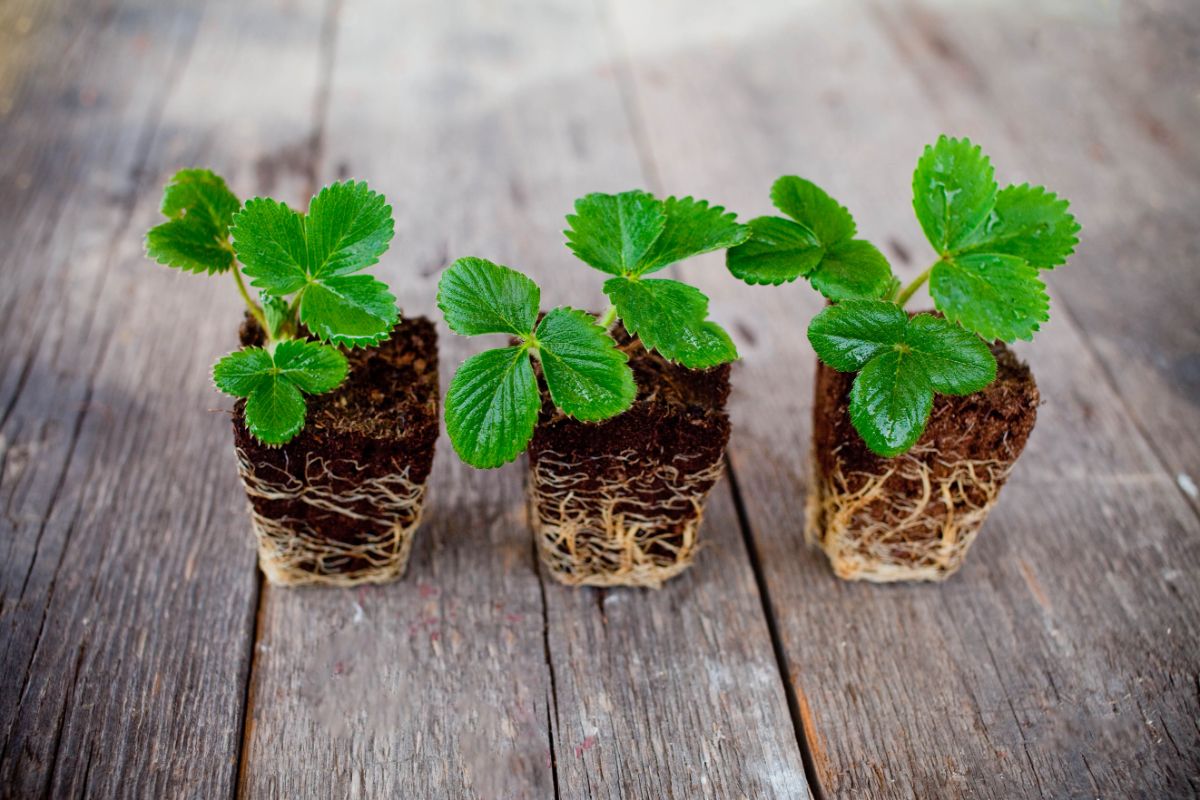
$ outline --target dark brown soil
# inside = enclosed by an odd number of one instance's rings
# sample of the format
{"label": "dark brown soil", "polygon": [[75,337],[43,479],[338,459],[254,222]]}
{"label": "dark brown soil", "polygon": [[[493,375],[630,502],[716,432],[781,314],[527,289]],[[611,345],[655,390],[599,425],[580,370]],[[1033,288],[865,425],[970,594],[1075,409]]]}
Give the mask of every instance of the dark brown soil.
{"label": "dark brown soil", "polygon": [[[430,473],[439,426],[438,412],[439,396],[437,337],[433,323],[425,317],[402,319],[388,340],[373,348],[345,350],[350,366],[349,376],[343,385],[329,394],[307,397],[308,411],[305,428],[285,446],[272,448],[261,444],[250,435],[243,422],[244,401],[236,403],[234,418],[235,445],[247,454],[256,470],[308,484],[313,477],[304,473],[313,456],[321,458],[329,468],[329,474],[321,476],[322,487],[341,494],[367,479],[404,473],[412,483],[423,484]],[[347,524],[347,517],[295,500],[285,501],[254,499],[255,510],[266,518],[295,520],[313,535],[351,544],[373,532]],[[261,344],[262,332],[252,320],[245,321],[239,332],[243,345]],[[352,572],[368,565],[348,558],[341,565],[324,564],[325,571]],[[345,510],[370,517],[374,509],[349,503]]]}
{"label": "dark brown soil", "polygon": [[[627,412],[600,423],[583,423],[557,412],[542,381],[543,408],[528,452],[533,468],[546,453],[571,462],[571,473],[587,473],[588,479],[575,487],[583,492],[597,491],[621,477],[626,484],[637,484],[635,493],[612,509],[616,515],[648,507],[662,508],[667,531],[678,530],[697,516],[694,509],[664,502],[673,496],[672,487],[722,460],[731,429],[725,406],[730,390],[730,364],[704,370],[690,370],[647,351],[618,324],[614,332],[622,349],[628,354],[638,387],[637,400]],[[659,475],[662,466],[679,468],[680,480],[673,481]],[[707,480],[694,486],[698,501],[702,500],[715,481]],[[665,558],[678,550],[678,544],[666,536],[662,554]],[[637,454],[631,463],[629,453]]]}
{"label": "dark brown soil", "polygon": [[[1011,463],[1020,455],[1034,426],[1040,396],[1031,372],[1004,344],[995,344],[992,349],[998,364],[997,379],[982,391],[966,396],[936,396],[928,426],[912,452],[934,451],[920,458],[931,466],[933,479],[950,473],[955,462],[992,460]],[[850,391],[855,375],[851,373],[840,373],[818,362],[814,411],[814,451],[818,467],[824,474],[879,475],[887,472],[889,460],[871,452],[852,425],[848,411]],[[918,495],[923,487],[917,482],[892,479],[888,487],[892,492]],[[847,489],[853,491],[858,487],[852,483]]]}

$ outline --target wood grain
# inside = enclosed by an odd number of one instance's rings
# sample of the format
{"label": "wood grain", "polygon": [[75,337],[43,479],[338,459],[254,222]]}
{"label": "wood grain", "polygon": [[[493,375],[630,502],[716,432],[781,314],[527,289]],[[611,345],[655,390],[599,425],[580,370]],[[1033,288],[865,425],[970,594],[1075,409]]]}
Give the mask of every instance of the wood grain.
{"label": "wood grain", "polygon": [[[803,771],[761,605],[727,495],[718,502],[708,567],[660,592],[568,590],[539,582],[523,497],[524,462],[493,472],[476,472],[459,463],[443,438],[428,511],[406,582],[368,593],[359,626],[344,594],[266,592],[243,788],[249,796],[324,795],[347,787],[353,796],[608,797],[805,797]],[[321,174],[367,176],[389,196],[398,218],[395,252],[382,269],[409,309],[431,314],[437,276],[453,257],[475,253],[526,270],[544,286],[544,304],[597,302],[601,276],[572,261],[560,231],[573,198],[589,190],[626,188],[639,183],[638,162],[600,36],[585,33],[597,21],[591,12],[538,1],[508,6],[502,16],[477,3],[464,16],[423,5],[421,28],[395,39],[416,8],[364,2],[342,8]],[[462,358],[486,344],[453,336],[442,326],[443,384]],[[365,711],[382,699],[397,706],[381,723]],[[331,708],[350,721],[331,739],[326,716]]]}
{"label": "wood grain", "polygon": [[[4,796],[211,797],[231,794],[234,785],[256,586],[225,416],[208,412],[216,403],[205,370],[231,338],[238,300],[231,286],[148,265],[141,251],[141,234],[154,221],[161,181],[177,167],[200,161],[231,172],[236,185],[253,188],[237,164],[248,164],[302,115],[286,105],[266,66],[308,49],[304,9],[268,22],[227,2],[204,13],[190,4],[104,3],[4,8],[7,22],[36,42],[5,63],[3,85],[13,105],[4,118],[2,315],[3,335],[3,548],[3,751],[0,780]],[[265,73],[262,90],[275,92],[278,102],[227,91],[228,77],[240,71]],[[301,71],[288,77],[292,86],[305,80]]]}
{"label": "wood grain", "polygon": [[[881,587],[840,583],[801,541],[813,356],[802,336],[805,323],[820,304],[804,287],[730,289],[727,280],[703,283],[737,321],[746,365],[739,385],[774,388],[736,394],[733,461],[788,662],[797,706],[823,791],[830,796],[1133,797],[1191,796],[1197,789],[1197,591],[1198,524],[1155,445],[1144,438],[1116,386],[1126,390],[1147,374],[1093,345],[1070,313],[1061,313],[1023,353],[1030,358],[1046,400],[1028,450],[963,572],[946,585]],[[1104,85],[1071,92],[1050,79],[1062,73],[1079,82],[1109,75],[1084,57],[1115,58],[1123,70],[1147,57],[1117,24],[1032,17],[1027,24],[1000,10],[938,11],[935,18],[955,18],[952,31],[919,36],[912,28],[923,8],[906,6],[900,19],[851,6],[800,9],[759,3],[750,19],[730,20],[716,4],[686,4],[687,21],[666,41],[656,34],[686,12],[682,5],[646,6],[617,0],[614,14],[627,44],[635,105],[645,124],[648,159],[674,188],[720,199],[749,216],[768,212],[767,189],[778,174],[801,173],[825,186],[856,213],[862,234],[888,248],[900,270],[915,275],[927,257],[907,201],[909,170],[922,145],[943,129],[974,134],[997,159],[1004,179],[1038,178],[1070,195],[1085,218],[1151,215],[1146,185],[1118,196],[1104,190],[1119,178],[1094,165],[1089,185],[1060,169],[1066,143],[1028,159],[1068,107],[1083,120],[1108,119]],[[1078,276],[1065,303],[1072,309],[1101,309],[1118,297],[1089,276],[1101,254],[1088,244],[1062,274]],[[1022,69],[1006,74],[1004,91],[988,92],[992,64],[1005,64],[1023,35],[1051,40],[1022,53]],[[1197,417],[1187,402],[1136,411],[1148,432],[1160,409],[1174,408],[1189,430]],[[1188,286],[1187,262],[1171,259],[1156,268],[1177,273],[1173,286]],[[1192,332],[1173,333],[1162,321],[1156,327],[1186,352]],[[1162,245],[1168,254],[1191,246],[1177,239]]]}

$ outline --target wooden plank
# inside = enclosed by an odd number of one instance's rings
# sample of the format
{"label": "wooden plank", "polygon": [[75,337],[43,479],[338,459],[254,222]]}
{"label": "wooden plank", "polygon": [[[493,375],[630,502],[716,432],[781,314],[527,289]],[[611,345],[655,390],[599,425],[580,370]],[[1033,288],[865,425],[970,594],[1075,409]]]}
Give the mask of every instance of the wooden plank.
{"label": "wooden plank", "polygon": [[[723,309],[737,317],[745,361],[739,385],[759,388],[736,394],[733,460],[817,774],[827,796],[962,797],[1188,796],[1197,789],[1197,586],[1186,578],[1200,567],[1197,520],[1131,419],[1069,315],[1060,314],[1023,353],[1029,357],[1046,399],[1032,443],[962,574],[943,586],[877,586],[840,583],[801,539],[811,408],[811,355],[802,328],[820,304],[804,287],[776,290],[736,287],[716,273],[698,273]],[[815,179],[855,211],[863,235],[888,247],[901,270],[911,275],[925,266],[911,255],[924,252],[906,199],[912,162],[942,127],[975,133],[1006,164],[988,132],[999,129],[1037,143],[1057,104],[1042,96],[1048,115],[1033,121],[1006,105],[1016,86],[966,110],[951,101],[965,90],[958,83],[932,98],[892,43],[905,32],[885,33],[875,18],[850,5],[799,8],[759,3],[747,18],[732,20],[713,3],[640,4],[617,0],[614,13],[631,55],[635,106],[645,122],[650,160],[674,188],[720,198],[748,216],[768,212],[767,188],[783,172],[798,172]],[[1121,32],[1065,21],[1098,57],[1120,53]],[[963,11],[957,29],[1014,25],[1017,13]],[[1062,187],[1085,210],[1101,206],[1108,178],[1102,183]],[[1062,146],[1046,147],[1037,177],[1056,187]],[[978,39],[965,46],[980,63],[1004,65],[1014,51],[984,48]],[[1111,106],[1101,87],[1074,99],[1096,120]],[[1086,275],[1099,255],[1085,248],[1069,269]],[[1000,38],[1010,40],[1047,20],[1036,17]],[[1018,86],[1035,98],[1053,81]],[[980,70],[951,65],[969,83]],[[939,48],[937,37],[916,46]],[[685,20],[673,30],[663,19]]]}
{"label": "wooden plank", "polygon": [[[204,15],[189,4],[114,3],[27,8],[29,41],[19,63],[6,62],[2,86],[15,89],[12,111],[4,116],[5,188],[0,213],[2,256],[3,463],[3,670],[0,706],[4,736],[0,780],[3,796],[219,797],[233,792],[257,586],[225,416],[205,412],[215,404],[206,368],[232,339],[239,301],[231,286],[150,266],[141,254],[140,235],[155,220],[161,181],[181,164],[206,163],[219,169],[252,163],[309,112],[287,100],[307,79],[302,66],[285,74],[271,69],[308,50],[316,28],[310,6],[265,15],[225,2]],[[228,91],[231,79],[254,74],[264,96]],[[234,185],[250,186],[254,175],[234,167]]]}
{"label": "wooden plank", "polygon": [[[355,600],[345,593],[265,593],[243,788],[249,796],[303,795],[575,797],[799,797],[807,794],[795,736],[754,581],[725,486],[719,491],[705,536],[712,541],[695,573],[659,592],[567,590],[539,582],[522,491],[524,462],[493,472],[474,472],[457,462],[446,439],[440,441],[427,520],[418,537],[408,579]],[[432,313],[437,275],[453,256],[477,254],[527,270],[544,286],[544,304],[599,302],[602,276],[574,263],[562,241],[563,218],[575,197],[589,190],[619,190],[643,182],[594,10],[537,0],[495,9],[482,2],[452,9],[363,1],[342,9],[321,176],[366,175],[389,196],[397,216],[397,244],[381,268],[410,312]],[[441,325],[443,386],[463,357],[486,345],[453,336]],[[371,681],[374,695],[336,671],[338,663]],[[400,705],[381,718],[365,711],[381,697]],[[329,708],[346,724],[330,737]]]}

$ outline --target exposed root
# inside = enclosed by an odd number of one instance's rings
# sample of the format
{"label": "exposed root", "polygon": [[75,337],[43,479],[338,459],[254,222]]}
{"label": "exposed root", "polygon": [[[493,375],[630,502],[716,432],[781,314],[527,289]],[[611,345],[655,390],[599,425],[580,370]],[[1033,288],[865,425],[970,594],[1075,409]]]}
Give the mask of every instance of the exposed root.
{"label": "exposed root", "polygon": [[917,448],[887,462],[888,470],[880,475],[866,472],[823,474],[814,458],[813,485],[806,502],[806,540],[825,551],[836,574],[841,578],[879,582],[944,580],[958,570],[1010,471],[1013,460],[973,460],[943,461],[933,448]]}
{"label": "exposed root", "polygon": [[535,533],[542,562],[557,580],[567,585],[660,587],[662,583],[690,566],[698,548],[697,533],[702,521],[706,495],[722,474],[723,460],[695,471],[689,464],[696,456],[676,456],[670,465],[643,459],[633,448],[619,454],[582,458],[544,450],[532,465],[529,489]]}
{"label": "exposed root", "polygon": [[[367,477],[359,464],[351,460],[328,461],[309,453],[302,478],[270,465],[252,463],[243,449],[237,448],[238,468],[250,502],[250,512],[258,546],[260,566],[271,584],[285,586],[312,584],[340,586],[387,582],[401,576],[405,571],[414,533],[421,520],[425,486],[408,480],[408,467],[389,475]],[[311,512],[303,517],[295,516],[296,507]],[[336,537],[327,534],[332,525],[336,530]],[[288,508],[292,513],[271,513]]]}

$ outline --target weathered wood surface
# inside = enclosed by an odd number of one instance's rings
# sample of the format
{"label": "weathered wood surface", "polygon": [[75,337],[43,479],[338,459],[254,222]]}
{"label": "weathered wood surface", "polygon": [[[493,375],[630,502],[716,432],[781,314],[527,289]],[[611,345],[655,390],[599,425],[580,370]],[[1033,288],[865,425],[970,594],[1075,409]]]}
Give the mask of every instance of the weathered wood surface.
{"label": "weathered wood surface", "polygon": [[[1176,485],[1175,472],[1197,472],[1195,392],[1180,399],[1169,386],[1195,377],[1171,372],[1196,356],[1194,253],[1198,242],[1195,143],[1177,140],[1198,121],[1191,85],[1145,66],[1168,37],[1140,35],[1137,19],[1121,25],[1110,10],[1093,19],[973,8],[954,13],[928,6],[824,7],[798,12],[756,4],[760,18],[740,21],[775,33],[742,38],[721,9],[689,1],[652,9],[631,0],[616,3],[649,159],[673,190],[719,197],[748,215],[769,212],[768,187],[781,172],[800,172],[823,184],[855,212],[863,235],[885,244],[910,276],[925,266],[928,251],[907,201],[910,171],[921,146],[942,130],[975,135],[993,155],[1003,180],[1038,178],[1072,197],[1089,235],[1071,266],[1050,278],[1057,317],[1024,352],[1030,358],[1046,401],[1030,446],[965,570],[944,587],[879,587],[832,582],[820,557],[803,551],[801,502],[807,488],[812,356],[802,332],[819,301],[805,290],[728,289],[728,283],[700,278],[723,299],[716,307],[747,327],[732,456],[820,784],[829,796],[1106,797],[1190,796],[1200,789],[1199,670],[1200,524]],[[1139,109],[1169,96],[1179,103],[1154,134]],[[692,18],[679,48],[663,47],[664,19]],[[721,46],[690,47],[687,38],[732,25]],[[1133,231],[1144,223],[1168,241],[1145,240]],[[1145,315],[1118,325],[1117,310]]]}
{"label": "weathered wood surface", "polygon": [[[823,797],[1186,797],[1200,792],[1200,550],[1196,299],[1200,162],[1195,94],[1200,13],[1185,0],[1139,4],[825,4],[673,2],[386,3],[381,0],[46,3],[12,0],[0,6],[0,490],[0,631],[0,797],[805,797],[809,780]],[[367,178],[393,201],[398,237],[381,270],[410,313],[432,313],[437,272],[455,255],[479,254],[526,269],[544,285],[546,303],[599,301],[599,282],[562,247],[562,216],[579,193],[639,186],[710,196],[749,217],[768,210],[767,187],[780,172],[801,172],[828,186],[909,275],[923,267],[926,250],[906,199],[911,163],[939,130],[972,134],[995,156],[1002,180],[1040,180],[1072,198],[1088,235],[1072,265],[1050,277],[1056,320],[1026,349],[1047,400],[1028,451],[962,574],[939,588],[840,584],[801,542],[813,359],[802,330],[818,303],[802,286],[763,290],[732,283],[715,257],[688,266],[746,356],[735,373],[733,475],[714,492],[699,566],[660,592],[567,590],[539,575],[527,527],[521,464],[482,474],[460,466],[443,438],[408,578],[392,586],[353,591],[260,589],[232,457],[225,403],[208,386],[205,367],[231,343],[237,298],[223,283],[154,268],[139,253],[162,180],[180,165],[212,165],[240,190],[302,201],[316,184],[349,174]],[[443,385],[458,361],[480,346],[442,331]]]}
{"label": "weathered wood surface", "polygon": [[[20,41],[3,51],[0,258],[2,401],[3,569],[0,794],[13,797],[217,797],[230,795],[236,773],[256,589],[253,553],[243,537],[229,536],[245,524],[228,455],[228,418],[215,414],[205,368],[229,336],[236,300],[210,282],[146,268],[139,239],[156,212],[155,188],[170,167],[204,161],[246,180],[249,165],[300,116],[283,104],[227,93],[219,76],[227,67],[263,73],[264,89],[274,90],[268,65],[308,50],[303,24],[266,27],[228,2],[202,12],[189,3],[14,3],[3,6],[4,37]],[[255,122],[222,130],[210,116],[224,104],[257,109]]]}
{"label": "weathered wood surface", "polygon": [[[760,599],[727,494],[708,529],[713,541],[707,566],[661,592],[569,590],[538,579],[524,501],[524,463],[481,474],[457,462],[445,438],[408,581],[362,594],[361,614],[345,592],[298,593],[267,589],[264,598],[242,786],[248,796],[324,796],[345,789],[362,796],[541,797],[563,797],[803,797],[808,791]],[[533,271],[550,302],[598,303],[600,276],[573,262],[559,230],[579,186],[616,189],[642,182],[615,80],[595,73],[609,61],[603,37],[591,6],[569,9],[539,1],[515,4],[471,28],[462,20],[487,17],[487,4],[472,4],[454,14],[429,6],[419,27],[405,26],[414,9],[385,2],[348,2],[340,9],[319,172],[322,180],[345,174],[366,176],[392,200],[397,220],[396,241],[382,271],[411,313],[433,313],[437,277],[448,258],[474,253]],[[482,345],[452,335],[442,326],[443,384],[462,359]],[[469,57],[437,61],[440,50],[467,53]],[[331,731],[329,714],[349,719]]]}

